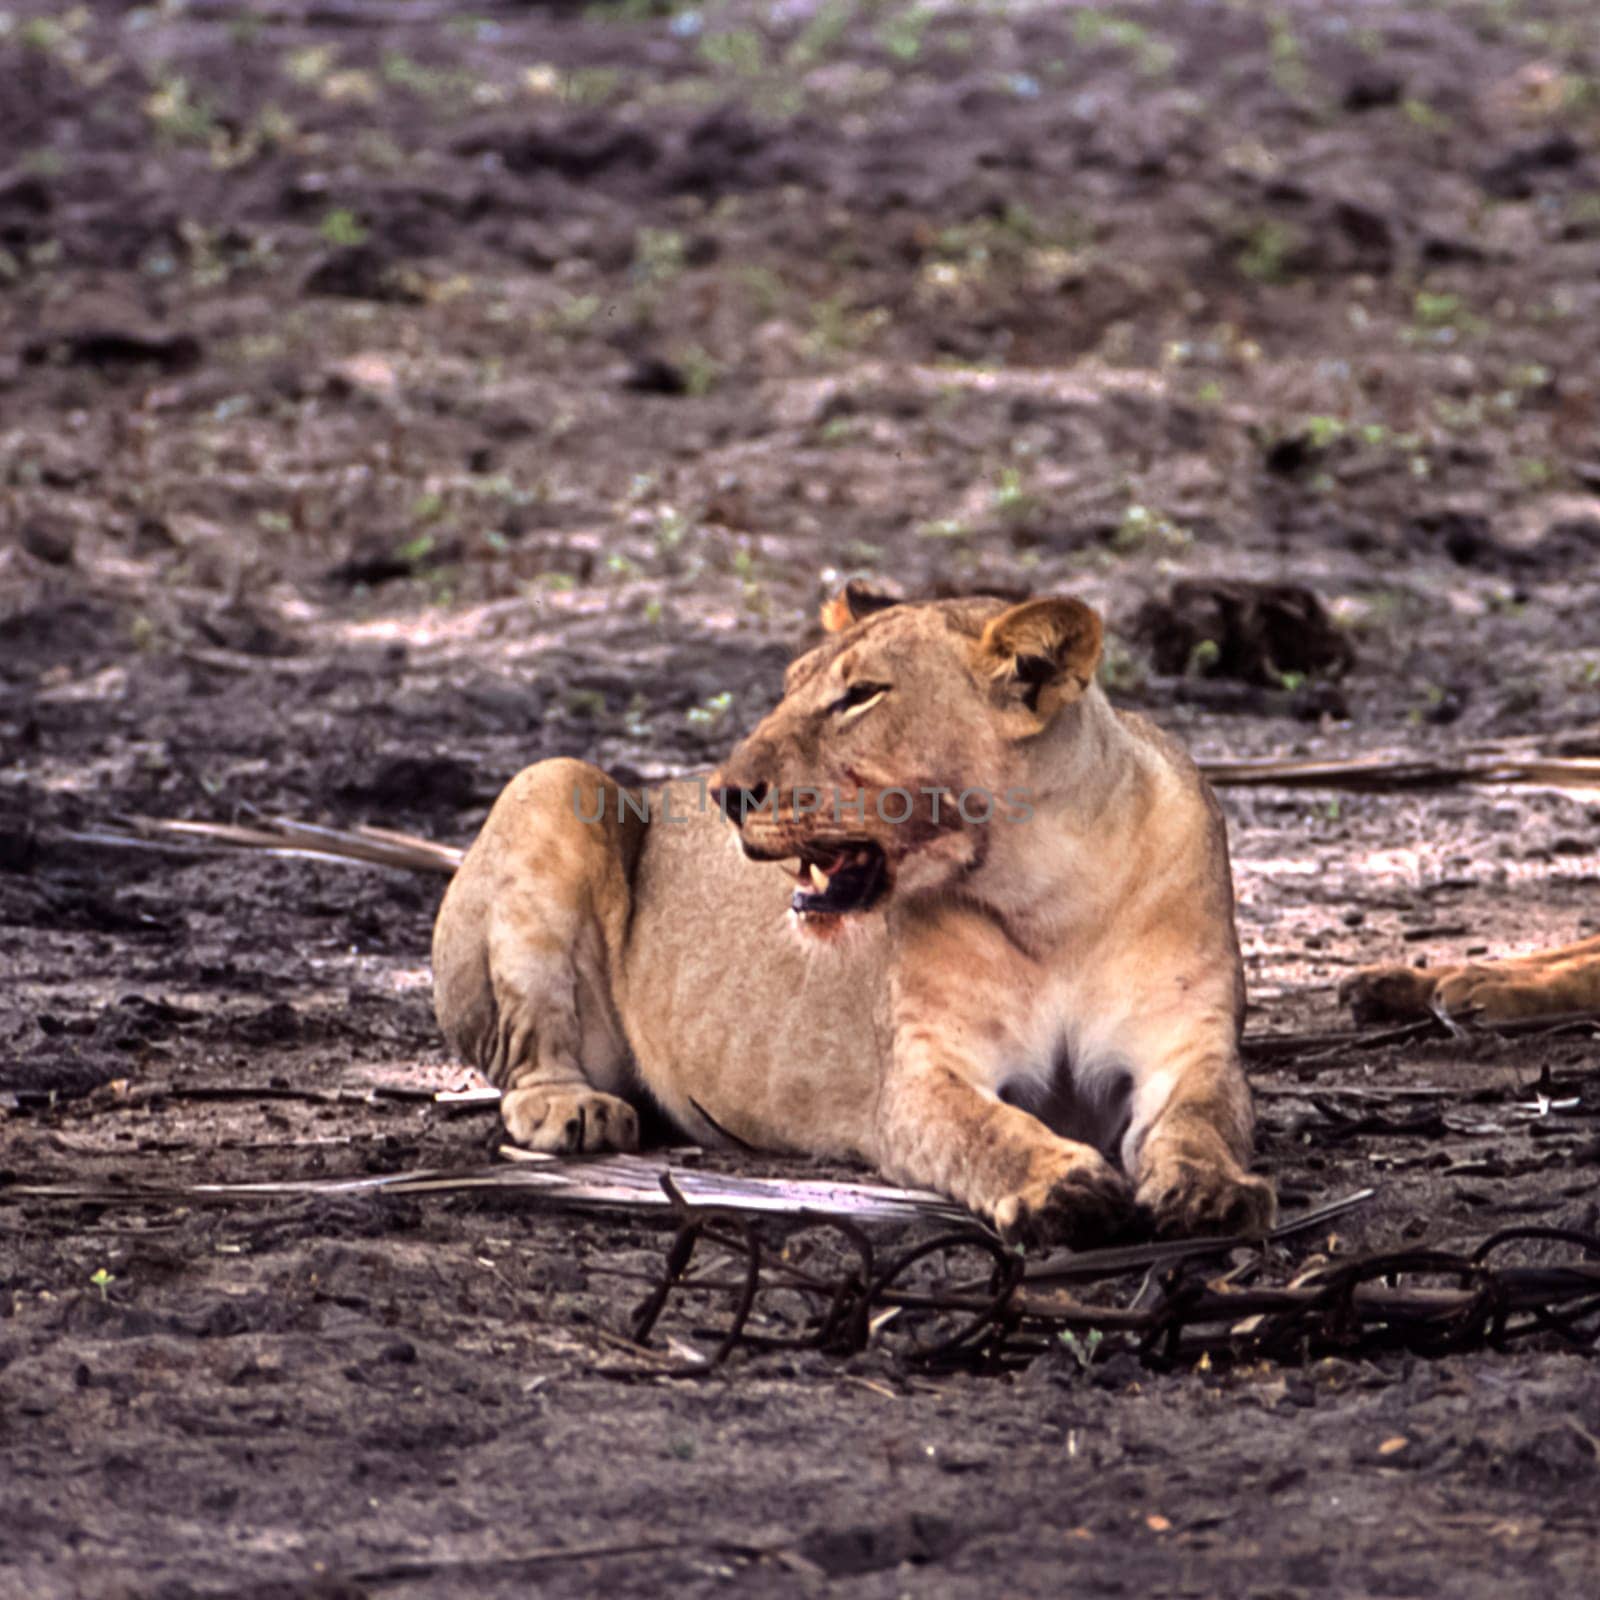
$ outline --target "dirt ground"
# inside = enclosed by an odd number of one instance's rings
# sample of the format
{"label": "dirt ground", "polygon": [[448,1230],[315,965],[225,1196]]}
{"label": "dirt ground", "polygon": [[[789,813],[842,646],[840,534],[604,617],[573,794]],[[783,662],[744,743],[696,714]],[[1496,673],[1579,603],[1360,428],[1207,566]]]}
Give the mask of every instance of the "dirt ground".
{"label": "dirt ground", "polygon": [[[1111,619],[1107,686],[1209,755],[1445,749],[1600,724],[1600,15],[1588,0],[1170,0],[1099,7],[816,0],[464,5],[380,0],[3,3],[0,48],[0,1183],[347,1176],[486,1161],[494,1126],[390,1091],[461,1083],[432,1025],[426,957],[439,879],[286,860],[133,852],[73,841],[131,814],[381,823],[464,844],[504,780],[535,757],[578,752],[640,779],[710,764],[776,696],[782,666],[841,573],[878,573],[917,593],[978,585],[1082,592]],[[660,1378],[616,1342],[666,1236],[651,1223],[577,1220],[485,1198],[290,1200],[237,1208],[30,1201],[0,1187],[0,1596],[748,1594],[1505,1595],[1595,1592],[1600,1390],[1592,1362],[1557,1347],[1165,1373],[1044,1358],[1022,1374],[926,1376],[885,1353],[742,1355],[713,1377]],[[1335,985],[1361,961],[1530,946],[1600,928],[1600,806],[1556,793],[1456,790],[1400,796],[1227,791],[1255,1032],[1338,1026]],[[1593,1030],[1514,1041],[1480,1037],[1257,1068],[1262,1156],[1290,1211],[1371,1184],[1379,1193],[1335,1231],[1275,1251],[1278,1275],[1312,1252],[1471,1242],[1514,1221],[1596,1228],[1600,1057]],[[1231,688],[1204,646],[1165,666],[1139,608],[1198,577],[1296,581],[1322,598],[1355,660],[1337,683],[1284,666]]]}

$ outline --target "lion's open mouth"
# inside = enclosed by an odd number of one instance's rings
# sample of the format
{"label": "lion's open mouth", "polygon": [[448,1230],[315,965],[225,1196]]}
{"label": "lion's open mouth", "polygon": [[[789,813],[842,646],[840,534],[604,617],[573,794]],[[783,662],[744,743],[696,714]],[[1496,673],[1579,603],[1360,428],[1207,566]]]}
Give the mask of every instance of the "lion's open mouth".
{"label": "lion's open mouth", "polygon": [[887,860],[881,847],[870,841],[851,841],[840,844],[816,844],[803,851],[796,874],[799,885],[791,899],[791,909],[803,916],[839,916],[867,912],[884,896],[890,884]]}

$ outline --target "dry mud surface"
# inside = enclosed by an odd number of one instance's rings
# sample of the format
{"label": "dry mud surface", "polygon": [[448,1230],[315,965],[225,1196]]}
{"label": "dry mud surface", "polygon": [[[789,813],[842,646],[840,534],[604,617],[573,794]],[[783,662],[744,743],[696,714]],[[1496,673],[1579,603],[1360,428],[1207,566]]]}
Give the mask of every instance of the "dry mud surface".
{"label": "dry mud surface", "polygon": [[[1104,607],[1115,633],[1106,682],[1206,754],[1446,752],[1474,740],[1558,736],[1600,721],[1600,22],[1588,0],[958,6],[857,0],[593,5],[324,0],[64,6],[5,0],[0,39],[0,1165],[13,1184],[358,1175],[487,1160],[492,1124],[370,1091],[458,1083],[430,1020],[426,957],[439,880],[296,861],[127,852],[74,841],[130,814],[383,823],[465,843],[502,782],[531,758],[579,752],[641,778],[710,764],[770,701],[827,583],[880,572],[910,590],[1072,587]],[[666,1238],[653,1224],[555,1217],[483,1198],[292,1200],[239,1208],[41,1202],[0,1191],[0,1595],[27,1596],[687,1594],[1582,1595],[1597,1587],[1600,1391],[1592,1362],[1558,1347],[1164,1373],[1046,1358],[1024,1374],[927,1376],[883,1354],[740,1356],[715,1377],[661,1378],[616,1341]],[[1228,791],[1255,1030],[1337,1026],[1336,982],[1362,960],[1530,946],[1595,930],[1599,806],[1530,790],[1345,795]],[[1424,1241],[1456,1247],[1514,1222],[1596,1227],[1596,1040],[1583,1031],[1511,1042],[1480,1036],[1258,1068],[1263,1158],[1291,1209],[1375,1184],[1373,1203],[1271,1263]],[[1206,648],[1163,668],[1139,608],[1190,577],[1297,581],[1321,596],[1355,660],[1341,681],[1229,684]],[[1564,1109],[1537,1115],[1541,1074]]]}

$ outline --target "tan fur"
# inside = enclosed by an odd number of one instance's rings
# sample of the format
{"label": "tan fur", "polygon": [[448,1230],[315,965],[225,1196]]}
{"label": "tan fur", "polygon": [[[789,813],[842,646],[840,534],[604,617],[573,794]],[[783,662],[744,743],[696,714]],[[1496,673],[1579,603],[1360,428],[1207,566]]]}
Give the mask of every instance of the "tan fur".
{"label": "tan fur", "polygon": [[[1244,995],[1224,831],[1214,800],[1185,755],[1142,719],[1114,712],[1094,683],[1101,623],[1082,602],[963,600],[897,606],[852,586],[824,614],[834,633],[790,668],[783,700],[734,752],[720,775],[652,792],[650,822],[617,821],[621,790],[583,762],[545,762],[522,773],[501,796],[445,898],[433,941],[437,1012],[452,1045],[506,1089],[505,1122],[514,1140],[545,1150],[632,1148],[638,1134],[622,1103],[648,1094],[693,1138],[867,1160],[894,1178],[954,1196],[1015,1240],[1103,1239],[1125,1223],[1134,1200],[1165,1231],[1263,1230],[1274,1216],[1270,1185],[1247,1174],[1252,1114],[1236,1048]],[[890,888],[871,911],[795,918],[784,856],[818,857],[869,840],[882,851]],[[718,789],[771,797],[736,829],[716,808]],[[884,820],[878,801],[899,788],[915,799],[904,822]],[[963,818],[955,797],[981,789],[996,798],[991,821],[973,797]],[[787,803],[809,786],[824,791],[820,809]]]}
{"label": "tan fur", "polygon": [[1600,1010],[1600,935],[1568,945],[1498,960],[1415,968],[1399,965],[1373,966],[1355,973],[1341,986],[1340,995],[1360,1021],[1413,1020],[1438,1011],[1453,1017],[1501,1021]]}

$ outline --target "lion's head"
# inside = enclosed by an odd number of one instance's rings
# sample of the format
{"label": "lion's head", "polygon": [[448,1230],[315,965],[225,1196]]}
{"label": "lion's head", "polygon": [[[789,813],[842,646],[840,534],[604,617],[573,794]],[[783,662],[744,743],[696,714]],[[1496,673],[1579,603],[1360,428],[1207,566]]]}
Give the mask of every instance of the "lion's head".
{"label": "lion's head", "polygon": [[822,622],[830,637],[789,666],[782,701],[731,754],[715,780],[720,802],[751,859],[795,863],[794,909],[806,931],[828,935],[847,918],[877,909],[890,897],[950,890],[982,870],[996,831],[1032,815],[1029,781],[1042,736],[1090,689],[1100,654],[1103,628],[1093,609],[1073,598],[1040,598],[1016,604],[984,597],[903,604],[853,583],[823,607]]}

